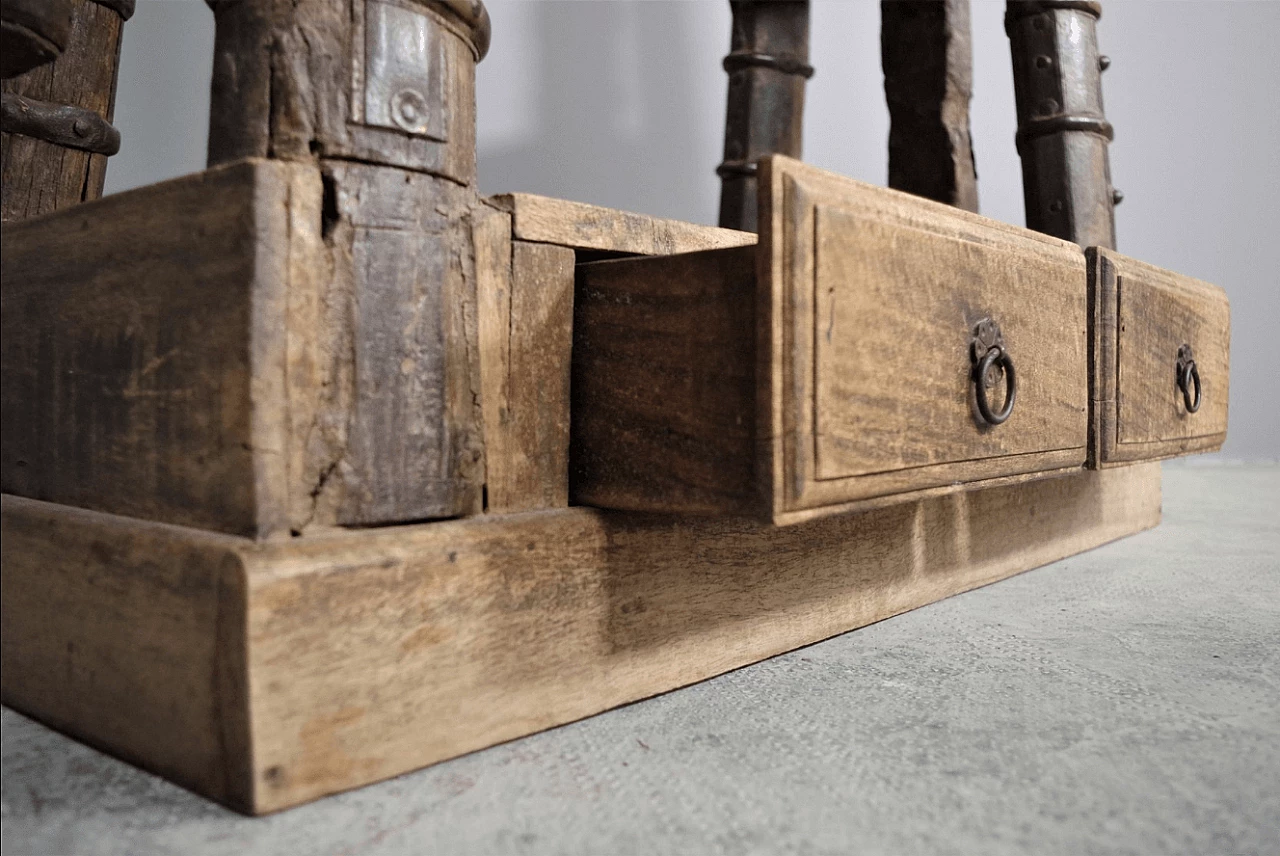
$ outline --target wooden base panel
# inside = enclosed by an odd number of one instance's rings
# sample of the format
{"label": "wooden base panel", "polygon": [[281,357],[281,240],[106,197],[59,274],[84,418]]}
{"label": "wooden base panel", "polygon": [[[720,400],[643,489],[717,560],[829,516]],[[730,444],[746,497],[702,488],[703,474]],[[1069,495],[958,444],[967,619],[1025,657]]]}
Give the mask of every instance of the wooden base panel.
{"label": "wooden base panel", "polygon": [[1158,524],[1160,513],[1160,465],[1146,464],[936,498],[777,528],[740,520],[674,519],[574,508],[260,541],[4,496],[1,636],[3,701],[30,716],[245,813],[265,813],[383,779],[701,680],[1073,554]]}

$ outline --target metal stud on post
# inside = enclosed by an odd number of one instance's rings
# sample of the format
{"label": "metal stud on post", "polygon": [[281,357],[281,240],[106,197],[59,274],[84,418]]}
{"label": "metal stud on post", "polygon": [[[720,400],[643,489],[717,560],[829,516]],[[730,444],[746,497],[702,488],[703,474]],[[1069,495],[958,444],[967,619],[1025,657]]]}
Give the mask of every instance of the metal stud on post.
{"label": "metal stud on post", "polygon": [[1101,92],[1101,73],[1111,62],[1098,54],[1096,24],[1101,15],[1100,3],[1077,0],[1009,0],[1004,24],[1011,43],[1018,122],[1017,143],[1022,162],[1027,227],[1086,246],[1115,247],[1114,206],[1123,197],[1111,186],[1108,147],[1114,131],[1105,118]]}

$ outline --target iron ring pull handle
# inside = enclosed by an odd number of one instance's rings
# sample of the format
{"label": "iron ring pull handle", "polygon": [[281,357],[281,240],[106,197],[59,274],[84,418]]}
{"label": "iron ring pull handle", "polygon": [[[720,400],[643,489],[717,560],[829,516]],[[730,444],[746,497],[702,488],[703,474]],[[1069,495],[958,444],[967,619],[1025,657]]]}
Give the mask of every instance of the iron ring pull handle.
{"label": "iron ring pull handle", "polygon": [[[1184,345],[1179,348],[1177,364],[1177,384],[1182,394],[1184,404],[1188,413],[1196,413],[1200,408],[1202,401],[1202,388],[1200,376],[1191,349],[1190,345]],[[1194,387],[1194,395],[1191,388]]]}
{"label": "iron ring pull handle", "polygon": [[[983,319],[974,327],[970,344],[970,352],[974,365],[971,379],[974,385],[976,405],[982,419],[991,426],[997,426],[1008,420],[1016,403],[1017,389],[1017,376],[1013,361],[1005,346],[999,325],[989,317]],[[998,412],[992,410],[987,391],[987,378],[992,369],[998,367],[1005,378],[1006,392],[1004,404]]]}
{"label": "iron ring pull handle", "polygon": [[[1013,361],[1003,346],[996,345],[990,348],[977,364],[974,371],[975,394],[977,407],[982,418],[990,425],[997,426],[1008,420],[1012,413],[1016,402],[1017,392],[1017,376]],[[999,367],[1004,375],[1006,388],[1005,402],[999,411],[993,411],[988,398],[986,379],[991,367]]]}

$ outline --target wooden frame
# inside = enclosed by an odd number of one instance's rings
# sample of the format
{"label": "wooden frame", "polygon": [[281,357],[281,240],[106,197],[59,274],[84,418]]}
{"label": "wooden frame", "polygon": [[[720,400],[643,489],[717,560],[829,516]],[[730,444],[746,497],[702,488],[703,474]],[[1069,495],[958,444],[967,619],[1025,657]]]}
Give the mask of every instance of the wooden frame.
{"label": "wooden frame", "polygon": [[[1088,250],[1093,358],[1091,368],[1091,466],[1104,467],[1218,450],[1225,440],[1228,420],[1230,309],[1225,293],[1217,286],[1173,273],[1100,247]],[[1177,387],[1175,367],[1180,346],[1190,347],[1198,367],[1197,376],[1203,384],[1203,403],[1199,411],[1189,414]]]}
{"label": "wooden frame", "polygon": [[[217,168],[5,229],[3,490],[0,531],[0,697],[24,713],[246,813],[265,813],[388,777],[721,673],[1157,525],[1161,508],[1158,464],[1080,471],[1082,449],[1035,448],[1037,473],[963,465],[912,491],[892,483],[814,519],[777,425],[807,403],[803,388],[813,323],[784,304],[814,301],[785,268],[798,243],[767,206],[757,236],[522,194],[481,198],[475,185],[474,67],[489,45],[488,17],[480,0],[212,0],[217,23],[209,163]],[[599,416],[602,408],[569,400],[584,262],[619,265],[630,255],[668,255],[655,266],[727,265],[772,302],[758,342],[751,300],[719,320],[768,364],[762,408],[740,414],[762,442],[732,459],[765,493],[776,520],[746,520],[739,505],[715,519],[568,507],[569,427]],[[800,4],[779,3],[791,49],[762,53],[779,25],[743,6],[760,30],[736,42],[730,72],[764,95],[787,76],[786,134],[797,144],[808,43]],[[967,100],[964,0],[947,0],[944,18],[910,29],[948,52],[918,78],[891,85],[898,107],[938,114],[937,71],[945,66],[952,108]],[[891,193],[904,211],[878,211],[889,222],[941,220],[1019,244],[1028,257],[1080,255],[1062,242]],[[779,164],[817,189],[834,178],[784,159],[723,164],[734,185],[768,187],[785,208]],[[954,176],[933,194],[976,206],[965,146],[921,146],[915,155]],[[398,70],[381,61],[401,36],[409,52]],[[1105,188],[1074,176],[1065,190],[1096,195]],[[788,226],[812,227],[808,208]]]}
{"label": "wooden frame", "polygon": [[[652,258],[606,260],[579,266],[574,336],[572,494],[582,504],[639,512],[751,515],[780,525],[964,489],[1063,474],[1085,466],[1088,437],[1087,279],[1084,253],[1073,244],[916,196],[859,182],[776,155],[760,162],[761,243]],[[975,330],[987,318],[1004,325],[1003,343],[1021,367],[1018,410],[1004,426],[982,420],[975,404],[972,344]]]}
{"label": "wooden frame", "polygon": [[0,588],[0,670],[5,704],[240,811],[261,814],[374,781],[693,682],[1041,565],[1158,524],[1160,512],[1159,465],[1142,465],[910,503],[778,529],[744,521],[646,517],[577,508],[259,541],[10,497],[3,498]]}
{"label": "wooden frame", "polygon": [[[760,332],[760,373],[768,371],[767,392],[761,396],[757,435],[771,438],[769,463],[760,474],[762,492],[772,496],[776,519],[784,522],[866,505],[864,501],[892,495],[921,495],[960,484],[1026,477],[1083,466],[1087,441],[1084,368],[1086,364],[1084,260],[1079,248],[1067,242],[996,221],[947,205],[868,186],[786,158],[776,157],[763,161],[762,191],[761,241],[771,252],[760,255],[758,275],[770,304],[761,307],[772,326]],[[1013,424],[975,435],[994,450],[967,460],[934,462],[911,468],[885,465],[884,471],[846,476],[824,462],[824,441],[834,427],[820,424],[826,406],[842,398],[822,388],[819,373],[831,362],[832,338],[819,330],[835,326],[834,314],[824,323],[819,284],[848,285],[849,276],[822,276],[820,253],[856,260],[879,255],[912,262],[926,280],[941,276],[942,251],[953,245],[962,248],[947,277],[980,272],[999,275],[987,290],[982,282],[955,283],[953,302],[967,304],[956,316],[954,353],[935,354],[933,340],[920,336],[883,343],[878,356],[890,390],[907,416],[872,413],[857,424],[860,431],[898,432],[951,415],[941,402],[915,402],[897,375],[915,362],[951,357],[960,369],[956,389],[967,391],[965,349],[974,324],[985,314],[1007,309],[1029,320],[1023,353],[1054,354],[1041,368],[1045,374],[1061,373],[1046,390],[1050,407],[1078,399],[1076,411],[1038,422],[1032,432],[1019,432],[1019,442],[1033,446],[998,451]],[[888,286],[878,306],[907,305],[913,292],[924,291],[924,282],[915,280]],[[823,245],[822,214],[844,217],[850,226],[835,231],[840,246]],[[966,407],[952,407],[966,418],[950,431],[977,445]],[[859,337],[848,331],[859,319],[846,319],[844,338],[880,341],[871,328]],[[1035,312],[1022,305],[1035,287],[1047,307]],[[1082,370],[1075,386],[1068,380],[1071,365]],[[862,324],[874,328],[879,317],[864,314]],[[884,244],[876,245],[873,229],[884,229]],[[984,254],[982,264],[965,261],[976,253]],[[914,253],[908,237],[918,238]],[[858,285],[872,278],[854,277]]]}

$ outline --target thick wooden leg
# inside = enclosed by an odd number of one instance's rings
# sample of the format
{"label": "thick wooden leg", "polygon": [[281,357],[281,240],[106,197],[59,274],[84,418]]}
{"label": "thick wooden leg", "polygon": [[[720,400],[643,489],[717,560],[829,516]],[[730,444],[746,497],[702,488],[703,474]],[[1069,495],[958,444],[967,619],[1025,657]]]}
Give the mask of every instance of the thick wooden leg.
{"label": "thick wooden leg", "polygon": [[719,224],[723,227],[756,232],[757,210],[756,161],[772,153],[801,157],[805,81],[814,73],[808,62],[808,0],[731,0],[733,19],[731,50],[723,62],[729,81],[725,135],[724,160],[716,171],[723,180]]}
{"label": "thick wooden leg", "polygon": [[1160,513],[1160,465],[1147,464],[962,494],[779,528],[738,521],[636,516],[577,508],[327,534],[265,543],[5,496],[3,502],[0,646],[3,701],[28,715],[247,813],[269,812],[385,778],[701,680],[1073,554],[1158,524]]}
{"label": "thick wooden leg", "polygon": [[[44,22],[60,9],[63,17],[48,35],[61,42],[49,42],[44,56],[28,56],[24,64],[19,44],[5,41],[5,72],[17,72],[26,63],[30,69],[4,81],[0,144],[0,220],[23,220],[101,197],[108,157],[119,151],[120,133],[109,124],[113,116],[120,47],[124,23],[133,14],[134,0],[111,2],[72,0],[40,8],[44,3],[5,3],[6,20],[13,16],[16,25]],[[29,67],[53,54],[57,59]]]}
{"label": "thick wooden leg", "polygon": [[1108,61],[1097,52],[1096,23],[1101,14],[1101,3],[1070,0],[1009,0],[1004,24],[1011,42],[1018,121],[1017,143],[1022,162],[1027,227],[1086,246],[1115,247],[1114,204],[1120,197],[1111,184],[1108,150],[1113,131],[1104,114],[1101,91],[1101,73]]}
{"label": "thick wooden leg", "polygon": [[882,57],[886,96],[891,118],[889,145],[889,186],[972,211],[978,211],[978,195],[969,124],[969,105],[972,94],[972,51],[968,0],[885,0],[881,4],[882,26]]}

